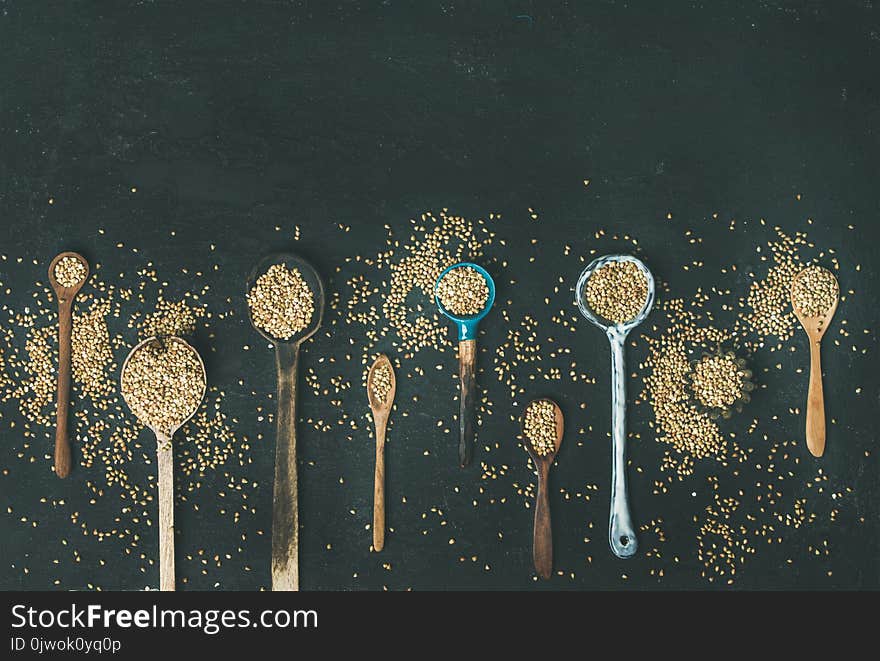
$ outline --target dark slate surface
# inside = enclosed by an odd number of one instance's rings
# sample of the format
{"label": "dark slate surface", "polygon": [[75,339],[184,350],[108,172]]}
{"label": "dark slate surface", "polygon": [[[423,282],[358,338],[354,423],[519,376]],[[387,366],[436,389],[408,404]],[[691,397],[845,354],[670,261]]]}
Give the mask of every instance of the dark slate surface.
{"label": "dark slate surface", "polygon": [[[412,3],[382,2],[369,7],[326,8],[328,3],[106,3],[66,3],[51,10],[39,3],[0,1],[0,254],[0,280],[13,291],[3,302],[18,309],[28,304],[49,260],[61,249],[78,249],[113,274],[153,262],[173,294],[194,288],[193,271],[223,265],[209,280],[218,311],[229,296],[237,316],[212,324],[216,338],[201,337],[212,382],[230,392],[226,402],[238,432],[253,437],[253,465],[232,472],[258,482],[249,502],[258,510],[236,526],[217,512],[223,474],[209,473],[193,502],[177,507],[180,589],[255,589],[268,586],[272,427],[255,419],[274,383],[273,363],[243,316],[242,283],[253,263],[270,250],[295,249],[310,257],[335,288],[357,270],[334,271],[351,255],[373,256],[383,248],[386,222],[406,238],[409,219],[430,208],[474,218],[503,213],[499,236],[509,245],[490,249],[502,298],[516,315],[550,316],[541,302],[559,274],[574,282],[581,265],[556,257],[567,243],[575,256],[616,244],[592,239],[598,228],[638,236],[641,254],[673,295],[687,296],[710,282],[746,292],[748,267],[763,268],[754,251],[769,236],[757,221],[808,232],[817,246],[837,249],[843,287],[857,294],[839,313],[855,338],[825,353],[829,449],[819,463],[800,445],[795,477],[779,484],[787,506],[804,496],[818,520],[797,530],[778,523],[781,545],[756,539],[735,585],[748,588],[880,588],[878,535],[876,314],[880,13],[868,3],[707,3],[641,8],[635,3]],[[301,427],[302,586],[311,589],[705,588],[714,586],[700,575],[694,518],[713,502],[707,478],[718,475],[721,496],[743,491],[741,516],[756,511],[762,468],[699,464],[695,475],[660,497],[651,494],[664,447],[654,440],[647,406],[631,407],[631,489],[637,523],[662,517],[666,543],[644,532],[643,551],[658,547],[663,555],[623,562],[611,557],[605,538],[609,477],[607,348],[600,334],[584,322],[567,342],[597,385],[551,384],[533,394],[559,398],[572,429],[593,425],[586,437],[568,436],[552,479],[572,494],[597,484],[590,502],[553,493],[557,566],[567,574],[538,586],[530,567],[531,514],[512,485],[532,480],[508,414],[512,403],[490,374],[493,349],[506,333],[499,314],[482,337],[481,378],[496,406],[480,432],[502,446],[482,458],[510,469],[497,481],[481,481],[479,466],[458,470],[453,440],[432,427],[455,411],[454,353],[423,355],[428,374],[401,387],[423,395],[423,406],[395,419],[388,454],[390,534],[382,556],[368,552],[373,449],[365,429],[349,436]],[[0,453],[0,536],[4,543],[0,587],[10,589],[73,588],[140,589],[158,581],[148,529],[134,554],[121,542],[84,537],[69,514],[90,509],[82,467],[61,484],[40,452],[34,464],[18,459],[15,406],[4,404]],[[802,419],[787,410],[803,406],[807,381],[793,370],[807,364],[804,337],[797,335],[797,352],[756,357],[765,385],[747,415],[725,429],[743,434],[751,417],[759,417],[773,439],[800,438]],[[304,370],[364,339],[342,324],[312,341],[301,359]],[[343,405],[362,424],[359,363],[338,369],[354,384]],[[332,419],[336,411],[303,391],[302,415]],[[232,556],[219,567],[184,557],[198,551]],[[836,522],[829,521],[830,492],[848,488]],[[805,486],[819,468],[830,478],[824,496]],[[691,227],[705,239],[696,249],[681,237]],[[738,276],[722,279],[717,267],[738,263]],[[712,266],[685,272],[680,266],[697,258]],[[40,504],[41,496],[66,499],[64,507]],[[290,240],[294,223],[303,229],[299,245]],[[853,341],[870,350],[865,357],[850,350]],[[730,218],[739,218],[741,230],[728,233]],[[571,304],[565,288],[555,309]],[[522,239],[541,236],[537,248]]]}

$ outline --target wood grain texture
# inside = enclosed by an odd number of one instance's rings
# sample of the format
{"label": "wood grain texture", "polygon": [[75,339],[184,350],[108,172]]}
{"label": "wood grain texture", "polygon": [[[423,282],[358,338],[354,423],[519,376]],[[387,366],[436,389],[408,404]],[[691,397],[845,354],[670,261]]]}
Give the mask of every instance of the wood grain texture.
{"label": "wood grain texture", "polygon": [[376,438],[376,450],[374,484],[373,530],[373,546],[376,552],[382,551],[384,547],[385,529],[385,461],[384,456],[387,421],[387,414],[375,416]]}
{"label": "wood grain texture", "polygon": [[564,433],[564,417],[560,408],[553,400],[542,398],[529,403],[526,410],[533,404],[540,402],[548,402],[553,405],[555,417],[555,436],[554,449],[546,455],[539,455],[525,432],[525,413],[522,419],[522,429],[524,445],[536,469],[538,477],[538,490],[536,496],[533,535],[533,564],[538,575],[545,580],[552,576],[553,558],[552,524],[549,494],[549,473],[561,446]]}
{"label": "wood grain texture", "polygon": [[70,405],[72,334],[72,297],[59,298],[58,369],[56,404],[56,428],[54,452],[55,473],[60,478],[65,478],[69,475],[71,468],[71,447],[69,439],[69,424],[68,420]]}
{"label": "wood grain texture", "polygon": [[170,438],[157,433],[158,489],[159,511],[159,547],[160,591],[175,591],[175,550],[174,527],[174,470],[173,447]]}
{"label": "wood grain texture", "polygon": [[541,460],[538,464],[538,489],[535,512],[533,538],[533,559],[536,572],[544,579],[549,579],[552,573],[553,561],[552,527],[548,487],[550,463]]}
{"label": "wood grain texture", "polygon": [[466,467],[471,463],[475,438],[476,367],[477,344],[475,339],[459,341],[460,408],[459,421],[460,432],[459,447],[459,458],[461,467]]}
{"label": "wood grain texture", "polygon": [[277,427],[273,497],[272,536],[272,591],[295,591],[299,589],[298,540],[298,482],[296,436],[296,411],[298,362],[299,344],[276,343],[277,392]]}
{"label": "wood grain texture", "polygon": [[820,457],[824,454],[826,439],[825,409],[823,387],[821,363],[821,342],[810,339],[810,373],[806,417],[806,440],[809,451],[816,457]]}

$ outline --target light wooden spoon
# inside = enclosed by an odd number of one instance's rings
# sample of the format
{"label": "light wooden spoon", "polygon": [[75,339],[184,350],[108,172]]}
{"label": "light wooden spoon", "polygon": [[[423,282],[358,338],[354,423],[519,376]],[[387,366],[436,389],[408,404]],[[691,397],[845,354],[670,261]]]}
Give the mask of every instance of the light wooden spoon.
{"label": "light wooden spoon", "polygon": [[545,579],[549,579],[552,573],[553,559],[552,530],[549,497],[549,471],[561,446],[564,428],[564,421],[562,411],[556,403],[548,399],[540,399],[532,401],[528,406],[543,401],[549,402],[554,406],[556,428],[555,449],[546,455],[539,455],[535,450],[525,431],[525,412],[522,417],[522,430],[524,445],[536,468],[538,475],[538,491],[536,499],[533,538],[533,562],[538,575]]}
{"label": "light wooden spoon", "polygon": [[[384,452],[387,422],[393,404],[396,391],[396,380],[393,366],[386,355],[380,354],[373,363],[368,373],[367,380],[367,388],[368,398],[375,425],[376,445],[375,477],[374,482],[373,548],[378,552],[384,548],[385,525],[385,471]],[[390,376],[390,389],[385,396],[384,400],[380,400],[374,387],[377,370],[386,365]]]}
{"label": "light wooden spoon", "polygon": [[[159,527],[160,591],[175,591],[174,521],[173,436],[198,410],[197,404],[187,417],[168,433],[148,425],[142,418],[142,413],[137,410],[126,400],[134,415],[155,434],[157,442],[158,484]],[[205,370],[203,362],[198,352],[184,340],[178,337],[151,337],[137,344],[128,354],[120,372],[120,384],[132,356],[146,345],[164,342],[179,342],[193,352],[198,359],[203,375],[202,390],[198,398],[199,404],[203,400],[206,388]]]}
{"label": "light wooden spoon", "polygon": [[[48,274],[49,281],[55,293],[59,305],[58,316],[59,321],[58,350],[59,361],[58,367],[55,446],[54,455],[55,473],[60,478],[68,477],[71,467],[71,448],[69,440],[68,419],[70,403],[72,336],[72,306],[76,295],[89,278],[89,265],[84,257],[74,252],[63,252],[55,257],[49,265]],[[74,286],[66,287],[58,282],[55,275],[55,268],[61,260],[68,257],[78,260],[85,267],[85,275]]]}
{"label": "light wooden spoon", "polygon": [[824,453],[826,438],[826,430],[821,363],[821,341],[837,308],[839,300],[839,285],[837,288],[833,303],[823,315],[815,317],[805,316],[799,309],[794,300],[794,292],[795,284],[807,269],[805,269],[796,275],[792,282],[791,291],[792,306],[794,313],[809,338],[810,348],[810,374],[806,416],[806,440],[809,451],[816,457],[821,457]]}

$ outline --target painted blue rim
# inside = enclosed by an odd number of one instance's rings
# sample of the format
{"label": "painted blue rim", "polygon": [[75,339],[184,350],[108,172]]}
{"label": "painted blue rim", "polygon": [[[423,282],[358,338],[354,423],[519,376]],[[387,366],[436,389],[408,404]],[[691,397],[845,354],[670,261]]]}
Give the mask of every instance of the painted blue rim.
{"label": "painted blue rim", "polygon": [[[455,322],[458,327],[460,341],[476,339],[478,323],[489,311],[492,307],[495,299],[495,284],[493,279],[484,268],[476,264],[468,262],[461,262],[452,265],[442,271],[435,282],[434,291],[435,302],[440,312]],[[483,310],[479,314],[462,317],[454,315],[444,308],[437,295],[437,289],[442,278],[451,271],[463,267],[469,267],[474,269],[485,279],[489,289],[489,297]]]}

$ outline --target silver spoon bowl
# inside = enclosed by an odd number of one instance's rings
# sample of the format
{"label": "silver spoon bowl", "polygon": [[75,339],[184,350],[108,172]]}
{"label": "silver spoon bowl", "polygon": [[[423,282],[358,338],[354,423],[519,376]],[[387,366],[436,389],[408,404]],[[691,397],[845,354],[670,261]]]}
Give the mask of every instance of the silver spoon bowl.
{"label": "silver spoon bowl", "polygon": [[[621,558],[630,558],[637,552],[638,544],[629,509],[625,465],[626,419],[626,396],[625,341],[630,331],[644,321],[652,308],[655,296],[655,283],[652,275],[643,262],[629,255],[606,255],[591,262],[580,275],[576,288],[576,301],[582,315],[605,332],[611,347],[612,397],[612,438],[613,442],[612,487],[609,527],[609,544],[615,555]],[[647,280],[647,295],[643,308],[633,319],[624,323],[614,323],[596,314],[588,304],[586,296],[586,285],[592,274],[607,264],[625,261],[635,263]]]}

